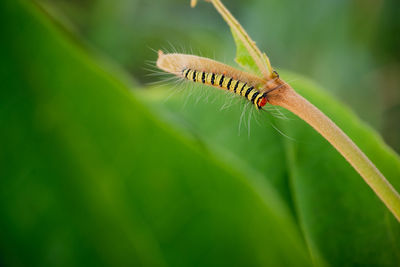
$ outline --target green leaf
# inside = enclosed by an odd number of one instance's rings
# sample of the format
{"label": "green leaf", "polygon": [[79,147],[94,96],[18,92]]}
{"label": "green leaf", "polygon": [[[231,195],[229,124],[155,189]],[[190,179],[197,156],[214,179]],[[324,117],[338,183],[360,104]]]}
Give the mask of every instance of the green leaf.
{"label": "green leaf", "polygon": [[251,70],[256,73],[260,73],[261,77],[268,80],[275,77],[269,59],[266,54],[261,52],[254,42],[240,24],[223,4],[220,0],[212,0],[208,1],[211,2],[219,13],[229,26],[233,35],[235,42],[237,46],[237,62],[241,65]]}
{"label": "green leaf", "polygon": [[[259,112],[248,106],[252,113],[250,137],[245,126],[248,122],[246,113],[238,136],[239,119],[242,113],[243,104],[233,99],[229,93],[214,89],[201,87],[192,89],[196,92],[187,92],[191,96],[188,100],[186,95],[171,97],[165,106],[178,117],[176,121],[198,135],[200,139],[205,141],[205,147],[215,150],[228,164],[242,167],[251,176],[262,176],[264,180],[273,185],[290,208],[293,215],[296,219],[312,256],[315,265],[348,266],[360,265],[397,266],[400,261],[399,249],[400,225],[393,216],[362,179],[332,146],[308,125],[282,108],[277,112],[274,107],[268,106],[268,112]],[[283,71],[283,79],[294,80],[292,86],[335,121],[359,146],[384,174],[398,191],[400,187],[400,159],[382,140],[375,132],[365,125],[348,109],[339,104],[322,89],[300,76],[289,74]],[[149,99],[164,98],[161,91],[155,91]],[[223,106],[232,102],[232,107],[220,110]],[[206,102],[198,98],[206,94]],[[277,118],[283,114],[286,118]],[[187,102],[182,110],[183,102]]]}
{"label": "green leaf", "polygon": [[[301,120],[295,120],[282,126],[289,135],[296,137],[296,142],[285,141],[290,172],[290,181],[292,185],[300,218],[306,238],[312,246],[319,247],[328,261],[338,266],[344,266],[350,263],[362,265],[396,266],[400,261],[400,225],[389,211],[351,166],[336,152],[332,146]],[[311,82],[301,78],[291,85],[307,99],[311,99],[315,105],[337,123],[377,166],[396,190],[400,191],[400,159],[383,141],[376,132],[362,122],[348,109],[333,101],[333,97],[324,94],[322,89]],[[300,77],[292,74],[285,79],[290,80],[295,80]]]}
{"label": "green leaf", "polygon": [[231,32],[235,42],[236,46],[236,54],[235,61],[247,71],[256,74],[260,76],[261,74],[254,60],[251,56],[243,43],[237,35],[235,31],[231,29]]}
{"label": "green leaf", "polygon": [[157,115],[153,106],[143,104],[137,92],[132,92],[113,74],[99,66],[29,1],[6,0],[0,3],[1,36],[7,39],[0,43],[0,80],[2,87],[0,94],[0,117],[2,128],[0,135],[0,162],[1,166],[0,193],[0,264],[10,266],[99,266],[103,265],[118,266],[310,266],[310,258],[299,228],[284,202],[274,188],[254,173],[228,163],[193,137],[185,134]]}

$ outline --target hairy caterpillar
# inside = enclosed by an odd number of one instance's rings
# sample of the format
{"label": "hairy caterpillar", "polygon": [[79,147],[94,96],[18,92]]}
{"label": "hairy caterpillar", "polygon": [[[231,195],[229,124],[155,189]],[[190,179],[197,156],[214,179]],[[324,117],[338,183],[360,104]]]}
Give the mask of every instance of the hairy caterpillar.
{"label": "hairy caterpillar", "polygon": [[[229,66],[213,60],[206,58],[190,55],[174,53],[168,54],[164,54],[161,50],[158,53],[157,67],[165,71],[173,74],[179,77],[195,82],[217,87],[221,89],[225,89],[231,92],[246,98],[258,109],[262,109],[268,101],[267,97],[268,93],[279,88],[279,86],[271,88],[267,87],[273,80],[267,81],[257,76],[241,71]],[[279,78],[276,72],[274,72],[275,78]]]}

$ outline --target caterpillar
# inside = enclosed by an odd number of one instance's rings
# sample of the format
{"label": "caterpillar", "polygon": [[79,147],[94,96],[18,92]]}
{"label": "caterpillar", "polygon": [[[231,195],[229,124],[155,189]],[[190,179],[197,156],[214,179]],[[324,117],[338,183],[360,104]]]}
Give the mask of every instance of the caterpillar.
{"label": "caterpillar", "polygon": [[225,76],[224,72],[223,74],[214,73],[209,73],[201,71],[192,70],[192,69],[187,68],[182,70],[182,76],[186,79],[196,82],[219,87],[230,91],[246,98],[251,102],[260,110],[267,102],[266,93],[261,93],[252,86],[248,85],[247,82],[243,82],[232,77]]}
{"label": "caterpillar", "polygon": [[[258,109],[262,109],[268,102],[267,96],[269,92],[278,89],[277,87],[271,89],[267,86],[268,82],[255,75],[241,71],[229,66],[213,60],[206,58],[190,55],[174,53],[166,54],[159,50],[158,55],[157,66],[162,70],[176,75],[187,80],[228,90],[228,91],[244,97],[252,103]],[[275,78],[279,77],[275,71]]]}

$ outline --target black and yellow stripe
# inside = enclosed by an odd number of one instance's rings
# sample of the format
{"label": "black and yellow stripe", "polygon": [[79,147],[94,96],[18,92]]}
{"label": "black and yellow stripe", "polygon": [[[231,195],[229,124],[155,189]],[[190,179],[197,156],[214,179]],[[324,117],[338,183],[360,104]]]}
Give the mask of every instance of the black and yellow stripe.
{"label": "black and yellow stripe", "polygon": [[263,105],[261,100],[267,96],[259,92],[258,90],[244,82],[228,77],[223,74],[210,73],[199,71],[194,70],[186,68],[182,72],[182,76],[186,79],[195,82],[202,83],[208,85],[219,87],[230,91],[234,93],[242,96],[246,98],[250,101],[259,109],[261,109]]}

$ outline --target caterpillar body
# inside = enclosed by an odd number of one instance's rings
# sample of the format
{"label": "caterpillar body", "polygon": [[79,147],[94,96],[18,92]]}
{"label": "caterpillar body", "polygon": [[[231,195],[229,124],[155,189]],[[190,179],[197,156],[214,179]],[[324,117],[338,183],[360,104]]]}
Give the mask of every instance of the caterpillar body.
{"label": "caterpillar body", "polygon": [[267,94],[271,91],[278,88],[269,89],[268,82],[257,76],[241,71],[229,66],[213,60],[206,58],[190,55],[174,53],[169,54],[165,54],[160,50],[158,54],[157,66],[161,69],[177,76],[194,82],[212,86],[227,90],[240,96],[244,97],[254,104],[257,109],[260,109],[268,103]]}
{"label": "caterpillar body", "polygon": [[261,93],[253,86],[249,85],[245,82],[235,79],[232,77],[225,76],[225,74],[209,73],[202,71],[198,71],[186,68],[182,70],[182,76],[186,79],[196,82],[218,87],[224,89],[226,89],[234,93],[244,97],[250,101],[260,110],[267,102],[266,97],[266,93]]}

